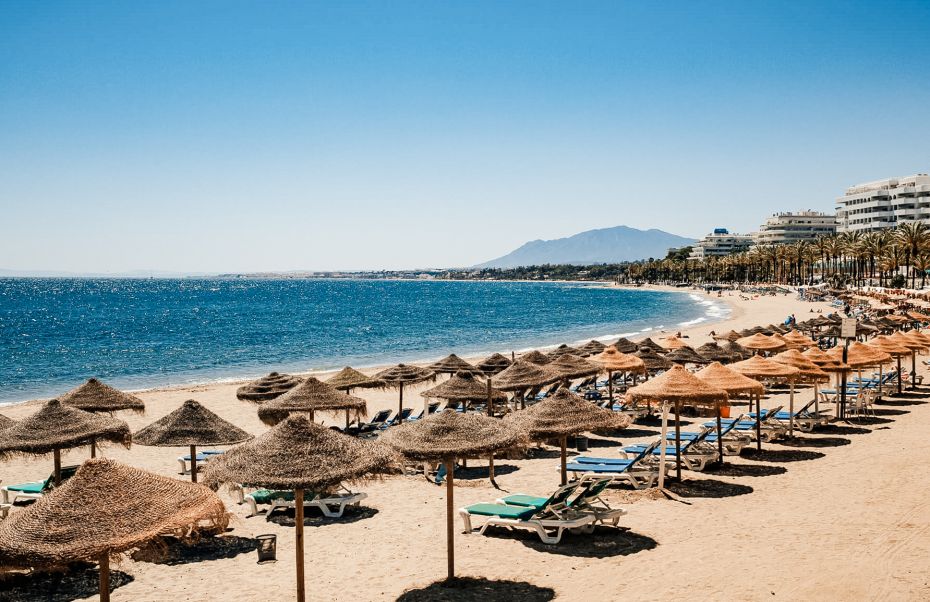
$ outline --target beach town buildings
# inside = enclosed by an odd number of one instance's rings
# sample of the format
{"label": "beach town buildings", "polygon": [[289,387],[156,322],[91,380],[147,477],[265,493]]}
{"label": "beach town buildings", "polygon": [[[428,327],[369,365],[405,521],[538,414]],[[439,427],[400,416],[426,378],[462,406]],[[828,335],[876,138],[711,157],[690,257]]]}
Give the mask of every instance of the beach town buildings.
{"label": "beach town buildings", "polygon": [[907,177],[891,178],[856,185],[848,188],[843,196],[836,199],[837,211],[837,231],[841,233],[856,231],[866,232],[892,228],[902,223],[919,222],[930,224],[930,174],[916,174]]}
{"label": "beach town buildings", "polygon": [[709,257],[726,256],[735,253],[748,250],[753,243],[753,236],[731,233],[725,228],[718,228],[694,244],[688,259],[701,261]]}
{"label": "beach town buildings", "polygon": [[777,244],[790,244],[800,241],[812,241],[819,237],[833,235],[837,230],[837,216],[832,214],[807,210],[805,211],[776,213],[769,217],[760,227],[759,231],[753,234],[754,243],[758,245]]}

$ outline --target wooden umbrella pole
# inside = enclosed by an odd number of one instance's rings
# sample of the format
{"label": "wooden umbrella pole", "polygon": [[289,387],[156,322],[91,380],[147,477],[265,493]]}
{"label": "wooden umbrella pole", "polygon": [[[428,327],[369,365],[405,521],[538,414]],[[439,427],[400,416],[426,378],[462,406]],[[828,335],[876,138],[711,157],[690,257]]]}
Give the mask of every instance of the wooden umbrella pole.
{"label": "wooden umbrella pole", "polygon": [[789,437],[793,437],[794,421],[794,407],[795,385],[794,379],[790,379],[790,384],[789,411]]}
{"label": "wooden umbrella pole", "polygon": [[[492,389],[491,376],[489,376],[486,381],[487,395],[487,408],[486,412],[489,417],[493,415],[493,406]],[[492,468],[493,466],[493,455],[492,457]],[[492,481],[493,479],[493,473],[492,475]]]}
{"label": "wooden umbrella pole", "polygon": [[95,439],[92,439],[90,445],[90,457],[95,459],[96,455],[96,450]]}
{"label": "wooden umbrella pole", "polygon": [[489,477],[491,482],[494,483],[495,476],[494,475],[494,454],[492,453],[489,458]]}
{"label": "wooden umbrella pole", "polygon": [[56,448],[53,452],[54,474],[54,482],[56,487],[61,484],[61,453],[60,449]]}
{"label": "wooden umbrella pole", "polygon": [[294,491],[295,505],[295,525],[296,529],[295,536],[296,562],[297,596],[297,602],[305,602],[305,596],[304,555],[304,491],[301,487]]}
{"label": "wooden umbrella pole", "polygon": [[756,415],[757,413],[756,422],[757,446],[757,450],[761,451],[762,447],[761,432],[761,422],[762,418],[761,413],[761,394],[756,394]]}
{"label": "wooden umbrella pole", "polygon": [[563,436],[560,440],[561,454],[561,484],[562,486],[566,485],[567,481],[566,450],[567,440],[567,436]]}
{"label": "wooden umbrella pole", "polygon": [[897,379],[897,391],[899,395],[902,393],[902,380],[901,367],[901,363],[900,354],[897,357],[897,372],[898,370]]}
{"label": "wooden umbrella pole", "polygon": [[660,461],[658,483],[658,487],[660,490],[664,490],[666,459],[666,447],[665,442],[667,438],[668,427],[667,423],[668,415],[668,402],[663,400],[662,409],[661,434]]}
{"label": "wooden umbrella pole", "polygon": [[911,387],[910,385],[911,390],[916,389],[916,350],[912,352],[912,370]]}
{"label": "wooden umbrella pole", "polygon": [[454,532],[453,517],[454,497],[453,480],[454,462],[450,459],[445,460],[447,473],[446,477],[447,499],[446,507],[447,515],[446,519],[447,543],[447,576],[450,580],[454,578]]}
{"label": "wooden umbrella pole", "polygon": [[722,465],[724,462],[724,454],[722,430],[721,409],[720,403],[718,400],[717,405],[716,419],[717,427],[717,435],[719,462]]}
{"label": "wooden umbrella pole", "polygon": [[109,602],[110,598],[110,581],[109,558],[109,554],[105,550],[100,556],[98,561],[99,565],[99,592],[100,602]]}
{"label": "wooden umbrella pole", "polygon": [[191,471],[191,481],[197,483],[197,466],[196,445],[190,445]]}
{"label": "wooden umbrella pole", "polygon": [[[613,410],[613,399],[612,376],[612,372],[608,370],[608,391],[609,405],[609,409]],[[595,383],[596,385],[596,380]]]}
{"label": "wooden umbrella pole", "polygon": [[[681,482],[681,446],[680,423],[680,415],[681,403],[676,401],[675,406],[675,414],[676,422],[675,426],[676,440],[676,477],[678,482]],[[662,441],[661,445],[665,446],[667,441]]]}
{"label": "wooden umbrella pole", "polygon": [[350,425],[350,413],[349,409],[345,409],[345,428],[348,429]]}
{"label": "wooden umbrella pole", "polygon": [[399,405],[398,409],[397,420],[399,424],[403,422],[403,382],[401,382],[399,386]]}

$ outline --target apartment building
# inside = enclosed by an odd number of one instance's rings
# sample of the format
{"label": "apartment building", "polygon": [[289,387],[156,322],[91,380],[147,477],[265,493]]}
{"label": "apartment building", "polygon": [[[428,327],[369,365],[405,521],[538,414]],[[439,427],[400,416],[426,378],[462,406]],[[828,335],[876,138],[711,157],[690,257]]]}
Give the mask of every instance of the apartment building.
{"label": "apartment building", "polygon": [[891,228],[905,222],[921,222],[930,224],[930,174],[917,174],[912,176],[885,179],[861,184],[848,188],[843,196],[836,199],[837,211],[837,232],[861,231],[865,232]]}

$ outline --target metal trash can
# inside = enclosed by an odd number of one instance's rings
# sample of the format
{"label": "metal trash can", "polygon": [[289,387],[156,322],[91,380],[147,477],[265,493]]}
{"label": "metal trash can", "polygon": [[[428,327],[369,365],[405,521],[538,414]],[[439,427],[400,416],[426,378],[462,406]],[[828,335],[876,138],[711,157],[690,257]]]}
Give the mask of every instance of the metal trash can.
{"label": "metal trash can", "polygon": [[264,534],[256,536],[258,544],[257,548],[258,556],[258,563],[272,562],[276,561],[276,534]]}
{"label": "metal trash can", "polygon": [[579,435],[575,437],[575,449],[580,452],[587,452],[589,448],[589,441],[587,437]]}

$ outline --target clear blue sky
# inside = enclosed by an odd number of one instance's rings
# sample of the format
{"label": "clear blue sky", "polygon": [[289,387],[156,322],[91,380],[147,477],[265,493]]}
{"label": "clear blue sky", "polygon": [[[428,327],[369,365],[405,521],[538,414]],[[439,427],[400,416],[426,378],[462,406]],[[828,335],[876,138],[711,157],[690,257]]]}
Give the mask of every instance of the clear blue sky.
{"label": "clear blue sky", "polygon": [[717,225],[748,232],[771,212],[804,208],[832,210],[834,198],[859,181],[930,171],[930,2],[620,2],[129,2],[1,2],[0,13],[0,268],[111,271],[142,269],[186,271],[395,268],[467,265],[495,257],[530,239],[560,237],[591,228],[624,224],[698,237]]}

